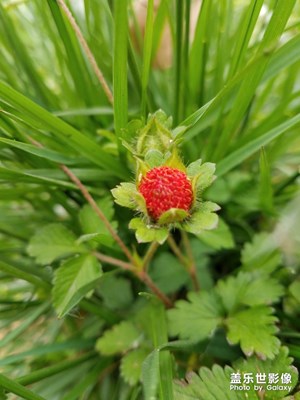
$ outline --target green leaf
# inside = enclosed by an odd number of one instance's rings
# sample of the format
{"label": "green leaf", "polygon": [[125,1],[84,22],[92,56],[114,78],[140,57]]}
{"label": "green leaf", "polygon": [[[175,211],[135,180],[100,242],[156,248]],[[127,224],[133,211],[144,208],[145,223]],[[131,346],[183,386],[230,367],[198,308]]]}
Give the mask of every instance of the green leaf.
{"label": "green leaf", "polygon": [[138,192],[135,184],[126,182],[123,182],[115,188],[111,190],[112,193],[115,199],[115,202],[121,206],[130,208],[135,209],[137,208],[137,201],[136,201],[138,194]]}
{"label": "green leaf", "polygon": [[120,367],[121,375],[125,381],[127,383],[132,386],[136,385],[140,381],[142,369],[142,365],[148,353],[145,349],[137,349],[130,352],[122,358]]}
{"label": "green leaf", "polygon": [[282,257],[277,247],[277,245],[274,239],[271,235],[264,232],[254,235],[253,239],[251,243],[246,243],[242,251],[241,257],[242,265],[243,270],[252,271],[256,270],[263,274],[268,274],[277,269],[281,262]]}
{"label": "green leaf", "polygon": [[96,287],[102,275],[101,265],[96,258],[90,255],[82,255],[65,261],[55,272],[54,283],[52,293],[53,303],[59,317],[60,318],[64,317],[70,310],[78,304],[80,300]]}
{"label": "green leaf", "polygon": [[151,169],[157,167],[161,166],[163,164],[164,160],[163,154],[158,150],[154,149],[151,149],[147,151],[145,155],[145,161],[147,164]]}
{"label": "green leaf", "polygon": [[196,293],[190,292],[188,295],[188,301],[180,300],[175,303],[175,308],[168,311],[169,327],[170,336],[178,336],[183,339],[187,339],[197,341],[199,342],[211,336],[214,331],[221,322],[222,321],[223,309],[219,299],[214,292],[206,292],[204,291],[200,293]]}
{"label": "green leaf", "polygon": [[153,280],[156,284],[163,292],[167,294],[175,292],[183,286],[187,284],[190,278],[185,268],[183,268],[181,264],[176,257],[173,256],[169,253],[161,253],[154,259],[151,265],[149,272]]}
{"label": "green leaf", "polygon": [[203,231],[199,234],[197,236],[202,242],[216,250],[225,249],[230,249],[234,248],[235,244],[234,239],[229,227],[223,219],[219,218],[219,222],[217,228],[213,230],[209,231]]}
{"label": "green leaf", "polygon": [[142,377],[144,396],[144,400],[157,400],[157,388],[159,381],[159,351],[160,350],[156,349],[150,353],[144,361],[142,365]]}
{"label": "green leaf", "polygon": [[86,251],[85,247],[77,244],[75,235],[61,224],[54,223],[45,226],[37,231],[30,241],[27,250],[30,256],[35,257],[37,262],[41,264],[50,264],[56,259],[68,256],[75,253],[80,253]]}
{"label": "green leaf", "polygon": [[0,389],[3,388],[7,391],[21,397],[22,398],[28,400],[44,400],[46,399],[42,397],[23,386],[13,380],[12,380],[1,374],[0,375]]}
{"label": "green leaf", "polygon": [[[287,357],[288,351],[284,346],[273,360],[261,360],[255,356],[247,359],[242,359],[233,363],[233,368],[228,366],[222,367],[218,365],[214,365],[211,370],[206,367],[200,368],[199,375],[193,372],[189,373],[184,381],[174,381],[174,390],[175,400],[245,400],[250,399],[256,400],[260,399],[262,392],[264,400],[272,400],[281,399],[295,387],[298,377],[298,373],[295,367],[291,366],[292,359]],[[291,383],[284,386],[290,386],[290,390],[281,389],[277,390],[267,389],[269,377],[269,374],[278,374],[279,382],[277,385],[285,385],[280,382],[284,374],[290,374]],[[253,383],[246,384],[250,389],[235,390],[230,386],[243,386],[243,382],[245,378],[245,374],[249,374],[253,379]],[[231,385],[231,380],[238,376],[241,381],[241,385]],[[256,381],[259,379],[265,379],[266,383],[257,384]],[[263,387],[260,392],[254,385]],[[274,384],[270,386],[274,387]]]}
{"label": "green leaf", "polygon": [[115,276],[115,273],[109,273],[104,274],[99,285],[98,293],[102,296],[105,306],[109,308],[115,310],[121,309],[125,309],[129,307],[133,300],[133,296],[130,281],[124,278]]}
{"label": "green leaf", "polygon": [[219,280],[217,286],[216,290],[222,299],[222,301],[228,313],[231,313],[242,305],[254,306],[257,305],[270,304],[277,301],[284,292],[283,288],[276,279],[265,276],[267,277],[256,276],[256,277],[249,273],[240,272],[236,277],[230,277],[225,280]]}
{"label": "green leaf", "polygon": [[[291,391],[296,385],[298,381],[298,370],[293,366],[291,364],[293,360],[291,357],[288,357],[288,347],[281,347],[275,358],[271,360],[261,360],[255,356],[253,356],[248,360],[241,359],[233,363],[234,370],[244,373],[252,373],[255,381],[257,373],[266,375],[266,380],[268,383],[269,373],[278,374],[278,381],[277,385],[284,386],[290,386],[290,391],[283,388],[279,390],[274,390],[268,389],[268,384],[263,384],[264,394],[264,400],[272,400],[281,399]],[[290,374],[291,383],[285,384],[282,382],[282,378],[284,378],[285,374]],[[250,383],[251,390],[253,390],[253,384]],[[274,384],[270,385],[274,387]]]}
{"label": "green leaf", "polygon": [[161,244],[163,244],[167,238],[169,233],[167,228],[157,227],[147,224],[140,218],[134,218],[130,221],[129,228],[132,229],[136,230],[136,238],[139,243],[151,242],[156,241]]}
{"label": "green leaf", "polygon": [[216,228],[218,223],[218,215],[213,212],[221,208],[215,203],[208,201],[201,203],[198,210],[193,213],[191,219],[186,222],[182,224],[182,228],[188,232],[196,234],[200,234],[204,230],[210,230]]}
{"label": "green leaf", "polygon": [[269,358],[273,359],[279,350],[280,342],[278,338],[273,335],[278,331],[275,325],[278,319],[272,315],[272,308],[265,306],[256,306],[246,310],[241,311],[226,319],[225,323],[228,329],[227,337],[230,343],[235,344],[239,343],[243,352],[248,356],[251,356],[255,352],[261,359]]}
{"label": "green leaf", "polygon": [[96,344],[96,348],[101,354],[106,355],[112,355],[125,352],[130,349],[137,347],[139,343],[142,338],[140,333],[133,324],[129,321],[124,321],[117,325],[116,325],[111,329],[104,332],[103,336],[98,339]]}
{"label": "green leaf", "polygon": [[[96,234],[98,235],[89,238],[94,240],[97,243],[101,243],[105,245],[110,246],[114,243],[114,241],[107,229],[103,221],[99,219],[95,213],[94,209],[88,204],[85,204],[79,213],[79,220],[82,227],[84,233],[89,235],[92,234]],[[97,201],[97,204],[106,217],[111,223],[114,229],[117,229],[117,223],[114,219],[113,221],[114,211],[112,199],[108,197],[101,198],[103,199]],[[82,241],[82,237],[81,240],[79,238],[79,242]]]}
{"label": "green leaf", "polygon": [[288,290],[297,301],[299,304],[300,302],[300,281],[295,281],[290,285]]}

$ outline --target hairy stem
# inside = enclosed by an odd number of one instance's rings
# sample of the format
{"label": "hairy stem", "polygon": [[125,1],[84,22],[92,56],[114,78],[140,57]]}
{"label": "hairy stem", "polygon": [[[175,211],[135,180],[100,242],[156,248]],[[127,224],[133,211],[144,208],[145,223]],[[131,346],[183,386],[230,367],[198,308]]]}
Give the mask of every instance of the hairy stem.
{"label": "hairy stem", "polygon": [[187,259],[178,246],[175,241],[173,237],[170,235],[167,240],[168,243],[170,247],[174,253],[180,261],[186,268],[187,266],[188,268],[189,264]]}
{"label": "hairy stem", "polygon": [[191,246],[188,235],[185,231],[181,231],[183,243],[189,260],[189,271],[194,287],[196,291],[199,291],[200,287],[200,285],[197,276],[196,265]]}
{"label": "hairy stem", "polygon": [[134,267],[132,264],[128,263],[113,257],[109,256],[106,255],[99,252],[93,252],[93,255],[98,259],[103,262],[119,267],[125,270],[133,271]]}
{"label": "hairy stem", "polygon": [[167,308],[171,308],[173,305],[171,301],[155,284],[152,280],[150,276],[148,275],[146,271],[140,271],[137,276],[138,276],[141,281],[145,283],[158,298],[164,303]]}
{"label": "hairy stem", "polygon": [[79,41],[80,42],[90,64],[93,69],[98,80],[99,81],[108,100],[112,105],[114,101],[113,95],[97,63],[95,58],[84,37],[70,10],[65,3],[64,0],[57,0],[57,2],[61,8],[67,18]]}
{"label": "hairy stem", "polygon": [[159,246],[159,243],[157,242],[152,242],[148,248],[148,249],[143,259],[143,269],[146,271],[150,262],[152,259]]}

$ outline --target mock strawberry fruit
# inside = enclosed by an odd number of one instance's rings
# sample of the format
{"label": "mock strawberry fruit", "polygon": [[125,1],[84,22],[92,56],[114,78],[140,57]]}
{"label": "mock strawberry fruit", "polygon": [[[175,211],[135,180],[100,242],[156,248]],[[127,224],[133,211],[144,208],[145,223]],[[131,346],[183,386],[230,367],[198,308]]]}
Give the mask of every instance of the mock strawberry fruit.
{"label": "mock strawberry fruit", "polygon": [[180,209],[188,212],[192,206],[193,200],[193,192],[191,182],[185,173],[175,168],[171,168],[167,166],[161,166],[149,170],[143,177],[138,187],[138,190],[142,195],[144,197],[148,213],[153,220],[157,221],[163,213],[172,209]]}

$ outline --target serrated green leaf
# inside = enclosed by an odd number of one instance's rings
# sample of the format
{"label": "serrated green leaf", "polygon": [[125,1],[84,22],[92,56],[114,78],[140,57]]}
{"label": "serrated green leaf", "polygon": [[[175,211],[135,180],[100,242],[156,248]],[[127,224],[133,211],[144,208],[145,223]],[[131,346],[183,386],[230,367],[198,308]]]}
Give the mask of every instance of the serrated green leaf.
{"label": "serrated green leaf", "polygon": [[27,250],[30,256],[35,257],[37,262],[41,264],[50,264],[56,259],[76,253],[80,253],[86,251],[85,247],[76,243],[76,238],[74,234],[64,226],[61,224],[54,223],[45,226],[37,231],[30,241]]}
{"label": "serrated green leaf", "polygon": [[131,322],[127,321],[124,321],[117,325],[116,325],[111,329],[104,332],[103,336],[98,339],[96,344],[96,348],[101,354],[106,355],[112,355],[125,352],[130,349],[137,347],[141,338],[141,334]]}
{"label": "serrated green leaf", "polygon": [[[193,372],[188,374],[184,381],[174,381],[174,392],[175,400],[260,400],[263,392],[263,399],[270,400],[281,399],[293,389],[297,383],[298,373],[296,369],[291,364],[292,359],[287,357],[287,348],[280,348],[278,355],[272,360],[261,360],[255,356],[247,359],[242,359],[233,363],[233,368],[228,366],[222,367],[218,365],[214,365],[211,370],[205,367],[200,368],[199,375]],[[276,390],[267,389],[269,374],[278,374],[279,378],[278,386],[282,385],[281,380],[282,374],[290,374],[291,383],[284,386],[290,386],[290,391],[283,388]],[[240,376],[241,381],[241,385],[232,385],[243,387],[244,374],[249,374],[253,379],[253,383],[247,383],[249,389],[237,390],[231,389],[231,379],[235,377],[235,375]],[[266,383],[256,384],[256,379],[265,379]],[[254,385],[261,386],[263,390],[259,391]],[[270,386],[274,387],[274,384]]]}
{"label": "serrated green leaf", "polygon": [[130,221],[129,226],[129,228],[132,229],[136,230],[135,234],[136,238],[139,243],[151,242],[155,241],[161,244],[164,243],[168,236],[169,232],[167,228],[160,227],[156,227],[145,222],[140,218],[134,218]]}
{"label": "serrated green leaf", "polygon": [[[256,378],[256,374],[266,374],[266,384],[262,384],[264,391],[264,400],[272,400],[281,399],[291,391],[296,386],[298,379],[298,370],[293,366],[291,364],[293,360],[291,357],[288,357],[288,347],[281,347],[274,359],[270,360],[261,360],[255,356],[253,356],[247,360],[241,359],[233,363],[234,369],[242,373],[252,373],[254,378],[254,385]],[[282,388],[279,390],[272,390],[268,389],[268,384],[269,374],[278,374],[278,383],[270,386],[278,385],[279,386],[290,386],[291,390],[286,390]],[[284,376],[291,379],[290,383],[286,383],[282,382],[283,377],[282,374],[290,374],[290,376]],[[251,390],[253,390],[253,384],[249,383]]]}
{"label": "serrated green leaf", "polygon": [[125,381],[127,383],[132,386],[136,385],[139,381],[141,376],[142,369],[142,365],[148,353],[145,349],[137,349],[130,352],[122,358],[120,367],[121,375]]}
{"label": "serrated green leaf", "polygon": [[169,331],[171,336],[178,336],[183,339],[187,339],[201,342],[200,341],[208,338],[222,321],[223,309],[219,299],[214,292],[204,292],[196,293],[190,292],[188,295],[188,301],[182,300],[176,301],[175,308],[168,311]]}
{"label": "serrated green leaf", "polygon": [[123,182],[115,188],[111,190],[112,193],[115,199],[115,202],[120,205],[124,207],[126,207],[134,209],[137,207],[136,201],[136,197],[138,194],[135,184],[126,182]]}
{"label": "serrated green leaf", "polygon": [[98,294],[99,292],[102,297],[105,305],[109,308],[115,310],[121,309],[125,309],[131,304],[133,300],[133,296],[130,281],[122,277],[115,276],[114,271],[113,273],[109,272],[104,274],[99,285]]}
{"label": "serrated green leaf", "polygon": [[284,293],[282,285],[275,279],[268,276],[264,277],[256,276],[256,277],[249,273],[240,272],[236,277],[230,277],[225,280],[218,281],[216,291],[220,296],[225,307],[228,313],[230,313],[237,309],[241,305],[245,305],[252,306],[266,304],[270,304],[277,301]]}
{"label": "serrated green leaf", "polygon": [[193,233],[197,235],[201,233],[204,230],[210,230],[216,228],[218,223],[218,215],[213,212],[221,208],[215,203],[207,201],[200,204],[199,209],[195,211],[190,219],[186,222],[182,224],[182,228],[188,232]]}
{"label": "serrated green leaf", "polygon": [[279,351],[280,343],[279,339],[274,335],[277,331],[275,324],[277,318],[272,315],[272,308],[264,306],[256,306],[237,313],[226,319],[225,323],[228,329],[227,337],[230,343],[234,344],[239,343],[243,352],[248,356],[251,356],[255,352],[261,359],[269,358],[273,359],[278,352]]}
{"label": "serrated green leaf", "polygon": [[[84,234],[98,234],[92,238],[97,243],[101,243],[110,247],[114,242],[105,225],[102,220],[97,217],[92,207],[88,204],[85,204],[79,213],[79,220],[83,230]],[[111,223],[114,229],[117,229],[117,222],[113,220],[114,211],[112,199],[108,198],[103,198],[97,201],[97,204],[106,217]],[[80,241],[80,237],[78,242],[82,241],[82,236]]]}
{"label": "serrated green leaf", "polygon": [[214,230],[208,231],[203,231],[199,234],[197,236],[200,240],[206,244],[214,249],[218,250],[223,249],[230,249],[234,248],[235,244],[234,239],[229,227],[223,219],[219,218],[218,226]]}
{"label": "serrated green leaf", "polygon": [[82,298],[95,288],[102,276],[102,272],[101,265],[96,258],[90,255],[81,255],[81,256],[70,259],[65,262],[57,269],[55,273],[53,290],[52,291],[53,303],[59,317],[61,318],[65,316],[71,309],[77,305]]}

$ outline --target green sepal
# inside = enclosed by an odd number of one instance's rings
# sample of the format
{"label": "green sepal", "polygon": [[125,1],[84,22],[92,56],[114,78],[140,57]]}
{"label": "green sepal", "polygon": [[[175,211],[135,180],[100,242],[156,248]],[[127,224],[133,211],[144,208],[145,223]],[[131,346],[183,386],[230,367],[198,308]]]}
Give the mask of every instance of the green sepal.
{"label": "green sepal", "polygon": [[135,184],[127,182],[123,182],[115,188],[111,190],[112,194],[115,199],[115,202],[120,205],[126,207],[133,209],[135,209],[137,205],[136,200],[136,198],[138,194]]}
{"label": "green sepal", "polygon": [[191,233],[196,234],[200,234],[204,230],[210,230],[216,228],[218,221],[218,215],[214,213],[220,209],[220,208],[217,204],[209,201],[201,203],[199,208],[192,215],[191,219],[181,225],[184,230]]}
{"label": "green sepal", "polygon": [[149,149],[145,155],[145,161],[149,167],[150,169],[161,166],[163,164],[164,160],[163,154],[158,150],[154,149]]}
{"label": "green sepal", "polygon": [[164,165],[170,167],[170,168],[174,168],[184,172],[185,174],[186,172],[186,168],[180,157],[178,153],[178,150],[174,147],[171,152]]}
{"label": "green sepal", "polygon": [[180,222],[187,218],[189,215],[189,213],[185,210],[177,208],[172,208],[162,214],[158,220],[158,224],[161,225],[165,225],[170,224],[176,222]]}
{"label": "green sepal", "polygon": [[147,151],[155,149],[160,151],[164,153],[169,150],[170,147],[173,143],[173,139],[172,134],[170,130],[172,119],[167,117],[165,113],[161,110],[158,110],[155,114],[149,115],[146,126],[139,131],[137,143],[136,150],[138,154],[145,155]]}
{"label": "green sepal", "polygon": [[216,167],[214,163],[210,163],[208,162],[201,165],[201,160],[197,160],[197,161],[189,165],[187,169],[187,174],[192,177],[192,185],[194,193],[199,192],[203,192],[206,188],[210,186],[216,178],[214,174]]}
{"label": "green sepal", "polygon": [[169,233],[167,228],[163,227],[157,227],[146,223],[143,219],[139,218],[134,218],[130,221],[129,226],[129,228],[137,231],[135,233],[136,238],[139,243],[153,242],[155,241],[161,244],[163,244],[167,238]]}

